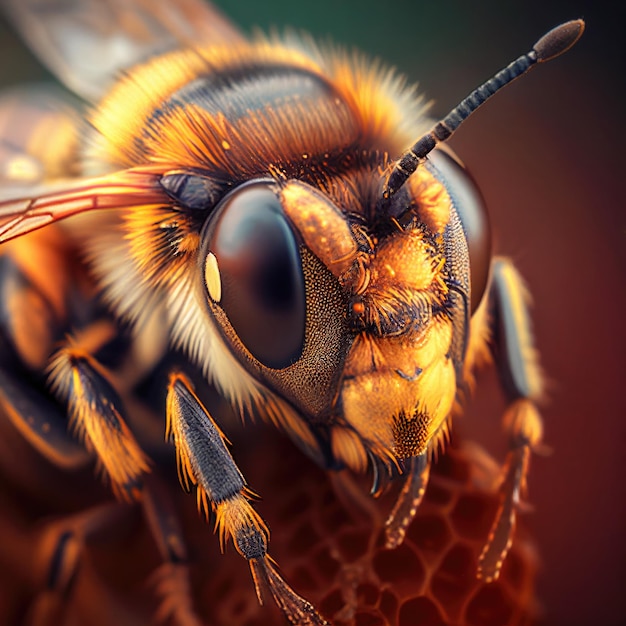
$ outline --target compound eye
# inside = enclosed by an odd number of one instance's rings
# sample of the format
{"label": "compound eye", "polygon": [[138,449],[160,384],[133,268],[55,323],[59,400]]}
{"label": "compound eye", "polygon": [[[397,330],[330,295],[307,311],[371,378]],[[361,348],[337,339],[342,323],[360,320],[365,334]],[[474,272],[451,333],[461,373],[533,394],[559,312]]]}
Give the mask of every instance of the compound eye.
{"label": "compound eye", "polygon": [[471,290],[471,312],[475,312],[483,297],[488,282],[492,247],[490,222],[485,202],[476,184],[463,165],[447,152],[441,149],[436,149],[429,156],[439,172],[438,177],[444,184],[460,217],[467,239],[470,262]]}
{"label": "compound eye", "polygon": [[272,183],[259,181],[238,188],[224,198],[211,225],[208,235],[208,252],[214,255],[219,273],[221,288],[219,303],[241,341],[256,359],[268,368],[281,369],[295,362],[302,353],[305,328],[305,293],[301,259],[295,237],[277,196],[271,188]]}

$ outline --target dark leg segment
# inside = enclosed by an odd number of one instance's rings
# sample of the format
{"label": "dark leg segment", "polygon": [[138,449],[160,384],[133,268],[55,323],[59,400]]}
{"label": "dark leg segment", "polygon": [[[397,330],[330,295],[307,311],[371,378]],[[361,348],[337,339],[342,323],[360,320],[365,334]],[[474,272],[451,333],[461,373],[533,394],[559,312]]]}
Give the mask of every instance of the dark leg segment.
{"label": "dark leg segment", "polygon": [[149,471],[148,461],[121,415],[122,402],[110,381],[104,369],[86,350],[76,343],[70,341],[69,345],[57,353],[50,366],[50,381],[52,389],[60,399],[67,400],[71,424],[79,436],[83,438],[87,448],[95,452],[102,467],[111,480],[113,490],[117,497],[123,500],[130,501],[138,499],[141,488],[141,475]]}
{"label": "dark leg segment", "polygon": [[67,431],[67,420],[50,398],[30,387],[0,368],[0,415],[7,418],[19,432],[41,455],[54,464],[71,470],[86,466],[90,461],[89,455],[81,444],[76,441]]}
{"label": "dark leg segment", "polygon": [[400,545],[404,539],[408,527],[415,516],[417,509],[421,502],[426,489],[430,472],[430,464],[428,451],[406,461],[406,475],[401,492],[391,513],[386,523],[386,548],[393,549]]}
{"label": "dark leg segment", "polygon": [[183,533],[178,521],[178,515],[165,489],[153,472],[144,479],[144,487],[142,493],[142,502],[144,514],[160,553],[163,563],[155,573],[152,579],[161,600],[159,608],[155,615],[155,620],[159,623],[173,623],[183,626],[201,626],[201,622],[194,609],[190,582],[187,549]]}
{"label": "dark leg segment", "polygon": [[[44,392],[39,391],[29,382],[23,383],[44,367],[55,342],[60,328],[61,304],[54,305],[30,278],[17,260],[3,252],[0,256],[0,414],[9,420],[27,442],[51,463],[64,468],[73,469],[86,465],[89,461],[89,456],[81,445],[68,434],[66,417]],[[46,284],[62,299],[63,289],[62,278],[63,272],[58,270],[54,252],[47,251],[45,246],[28,248],[20,254],[36,263],[45,261],[47,270],[55,269],[46,279]],[[0,98],[0,118],[9,105],[11,115],[16,112],[7,98]]]}
{"label": "dark leg segment", "polygon": [[32,282],[10,255],[0,256],[0,343],[3,334],[20,361],[33,370],[39,369],[44,366],[53,346],[59,327],[59,317],[53,305],[46,297]]}
{"label": "dark leg segment", "polygon": [[29,626],[46,626],[63,623],[68,595],[72,593],[72,588],[85,546],[89,539],[106,528],[116,525],[125,511],[121,505],[114,502],[87,511],[71,518],[66,518],[58,523],[53,523],[45,533],[38,547],[39,560],[45,564],[41,575],[43,588],[33,601],[24,622]]}
{"label": "dark leg segment", "polygon": [[512,264],[506,259],[496,259],[493,264],[490,292],[490,306],[493,319],[495,358],[510,402],[503,418],[503,423],[510,440],[510,448],[504,468],[500,486],[500,505],[486,545],[479,559],[479,576],[489,581],[496,579],[511,544],[521,493],[525,489],[530,452],[541,443],[543,427],[541,418],[535,404],[542,394],[542,378],[533,341],[528,313],[528,297],[522,280]]}
{"label": "dark leg segment", "polygon": [[175,444],[181,485],[188,491],[195,485],[199,508],[208,516],[209,509],[213,511],[222,547],[231,536],[238,551],[249,563],[259,599],[262,604],[262,590],[268,591],[291,623],[306,626],[319,626],[327,623],[306,600],[296,594],[282,578],[267,554],[269,532],[264,522],[249,503],[250,492],[246,488],[244,479],[225,445],[225,438],[194,392],[191,383],[182,373],[171,374],[168,390],[166,438]]}

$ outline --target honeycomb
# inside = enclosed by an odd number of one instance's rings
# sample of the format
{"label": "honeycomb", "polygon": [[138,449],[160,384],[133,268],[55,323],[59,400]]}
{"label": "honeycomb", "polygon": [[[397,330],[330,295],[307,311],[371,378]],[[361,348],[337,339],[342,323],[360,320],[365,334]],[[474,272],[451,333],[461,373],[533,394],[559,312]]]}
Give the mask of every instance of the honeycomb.
{"label": "honeycomb", "polygon": [[[481,449],[469,444],[452,446],[434,467],[424,499],[402,545],[394,550],[385,549],[383,528],[387,513],[393,504],[393,494],[376,501],[368,495],[366,486],[341,478],[331,478],[307,462],[295,451],[278,444],[281,464],[266,464],[263,480],[272,485],[272,502],[277,502],[273,513],[268,505],[267,487],[263,492],[265,500],[257,506],[272,528],[271,551],[286,578],[296,590],[314,603],[325,617],[336,626],[436,626],[448,624],[474,626],[499,626],[534,623],[539,613],[534,593],[538,560],[535,548],[527,532],[518,525],[514,542],[497,582],[487,583],[476,578],[477,561],[496,512],[498,467]],[[221,599],[206,605],[212,624],[239,626],[259,626],[284,623],[270,607],[259,608],[254,595],[245,591],[236,577],[224,568],[208,585],[204,597]]]}
{"label": "honeycomb", "polygon": [[[255,505],[271,529],[270,553],[284,576],[298,593],[311,600],[334,626],[430,626],[441,625],[496,626],[534,623],[539,611],[534,592],[537,558],[532,541],[520,526],[498,582],[487,584],[476,579],[476,563],[496,510],[495,482],[498,470],[486,454],[469,445],[452,446],[434,467],[424,500],[402,546],[394,550],[385,550],[382,529],[395,492],[375,501],[368,494],[368,485],[340,475],[333,477],[316,467],[286,440],[266,427],[253,427],[234,437],[233,451],[252,489],[262,495]],[[154,623],[156,610],[155,575],[161,561],[138,505],[115,504],[107,490],[93,481],[90,471],[63,479],[61,470],[37,470],[41,481],[52,481],[49,486],[30,484],[30,491],[6,480],[0,481],[0,527],[3,537],[0,547],[0,623],[31,626],[142,625]],[[188,608],[164,623],[200,626],[262,626],[286,624],[269,597],[263,607],[258,604],[246,562],[229,546],[222,556],[211,527],[195,511],[195,498],[181,491],[173,467],[160,469],[164,475],[172,474],[171,493],[182,521],[188,546],[190,602],[200,619],[195,619]],[[74,578],[62,597],[49,594],[45,588],[51,550],[46,541],[54,529],[91,507],[110,507],[110,524],[94,532],[77,555],[78,564]]]}

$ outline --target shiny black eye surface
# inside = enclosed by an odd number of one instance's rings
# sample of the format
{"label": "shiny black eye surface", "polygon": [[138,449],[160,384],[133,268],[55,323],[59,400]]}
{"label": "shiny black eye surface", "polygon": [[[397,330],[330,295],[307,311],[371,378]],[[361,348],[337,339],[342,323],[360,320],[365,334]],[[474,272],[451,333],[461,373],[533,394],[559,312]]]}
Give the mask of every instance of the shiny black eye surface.
{"label": "shiny black eye surface", "polygon": [[492,244],[490,222],[485,202],[476,184],[464,167],[451,156],[442,150],[436,149],[428,157],[434,164],[438,172],[438,177],[444,184],[460,217],[467,239],[470,262],[471,286],[471,311],[474,312],[482,300],[487,285],[491,260]]}
{"label": "shiny black eye surface", "polygon": [[221,284],[221,298],[219,303],[240,339],[253,356],[267,368],[281,369],[295,362],[302,354],[305,326],[305,288],[300,255],[294,234],[285,216],[278,198],[267,182],[259,181],[234,190],[224,199],[208,232],[208,251],[216,257]]}

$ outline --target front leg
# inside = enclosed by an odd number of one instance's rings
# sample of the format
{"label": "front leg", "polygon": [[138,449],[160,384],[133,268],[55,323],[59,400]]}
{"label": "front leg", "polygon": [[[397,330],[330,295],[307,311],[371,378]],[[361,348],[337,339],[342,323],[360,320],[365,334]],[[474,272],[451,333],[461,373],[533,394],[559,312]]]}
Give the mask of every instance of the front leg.
{"label": "front leg", "polygon": [[166,437],[175,444],[180,482],[188,492],[195,485],[199,508],[208,516],[210,508],[214,515],[222,549],[228,539],[232,538],[237,551],[248,560],[259,600],[262,604],[262,589],[268,590],[276,603],[291,623],[304,626],[319,626],[327,624],[310,603],[296,594],[282,578],[267,553],[269,532],[264,522],[252,507],[249,500],[251,494],[246,487],[244,478],[226,447],[224,436],[196,395],[188,378],[179,372],[170,376],[167,398],[167,416]]}
{"label": "front leg", "polygon": [[520,275],[508,260],[499,258],[493,261],[489,301],[492,319],[494,351],[502,382],[510,402],[503,417],[503,425],[508,436],[510,449],[503,470],[500,487],[500,505],[486,545],[479,559],[478,576],[488,581],[497,579],[511,544],[521,493],[525,488],[531,450],[541,443],[543,428],[542,420],[535,404],[542,394],[542,377],[531,331],[528,313],[528,296]]}
{"label": "front leg", "polygon": [[93,331],[75,339],[69,338],[66,345],[56,353],[50,364],[50,383],[52,390],[59,399],[67,401],[71,425],[77,434],[84,440],[85,446],[96,454],[99,464],[110,479],[113,491],[119,499],[127,501],[139,500],[142,486],[142,475],[150,471],[149,462],[126,423],[122,415],[122,402],[109,378],[108,372],[93,356],[94,341],[99,348],[102,338],[108,336],[98,327],[94,327]]}

